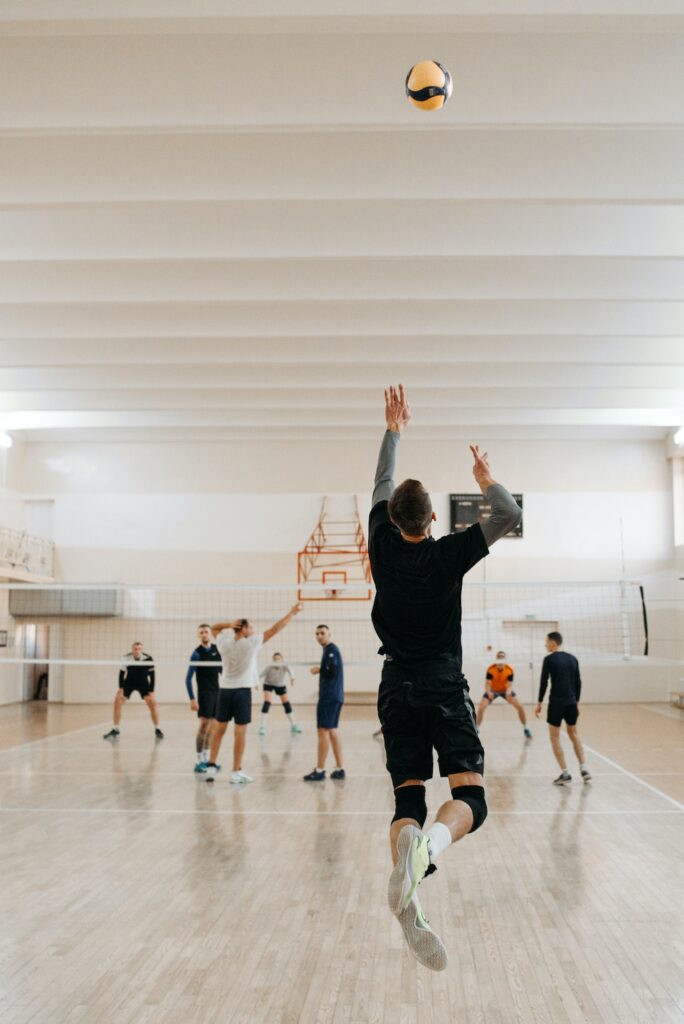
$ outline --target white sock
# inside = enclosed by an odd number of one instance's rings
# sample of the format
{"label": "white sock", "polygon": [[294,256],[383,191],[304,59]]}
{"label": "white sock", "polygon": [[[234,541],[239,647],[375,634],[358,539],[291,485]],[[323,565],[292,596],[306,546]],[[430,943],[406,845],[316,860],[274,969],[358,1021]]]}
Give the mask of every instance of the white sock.
{"label": "white sock", "polygon": [[204,756],[204,752],[197,752],[196,756],[197,758],[197,763],[199,764],[203,763],[205,759]]}
{"label": "white sock", "polygon": [[295,722],[294,716],[292,711],[288,711],[290,712],[286,712],[286,716],[291,725],[296,723]]}
{"label": "white sock", "polygon": [[447,826],[439,822],[435,822],[430,828],[427,833],[431,862],[434,863],[438,856],[452,844],[452,838],[451,833]]}
{"label": "white sock", "polygon": [[202,760],[204,763],[208,763],[209,759],[209,751],[210,750],[207,749],[203,750],[201,756]]}
{"label": "white sock", "polygon": [[587,770],[587,767],[585,763],[580,763],[580,765],[579,766],[581,771],[583,770]]}
{"label": "white sock", "polygon": [[261,718],[261,723],[262,727],[265,727],[267,719],[268,719],[268,714],[266,713],[262,713]]}

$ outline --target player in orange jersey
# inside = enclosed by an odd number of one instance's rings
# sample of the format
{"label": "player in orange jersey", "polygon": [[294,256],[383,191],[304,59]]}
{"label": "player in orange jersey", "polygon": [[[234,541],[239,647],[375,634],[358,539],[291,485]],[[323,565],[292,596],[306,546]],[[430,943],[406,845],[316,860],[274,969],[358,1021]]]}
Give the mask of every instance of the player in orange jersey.
{"label": "player in orange jersey", "polygon": [[525,711],[512,688],[514,677],[514,670],[506,661],[505,651],[498,651],[496,661],[488,667],[486,675],[486,688],[477,710],[477,725],[480,726],[487,708],[499,697],[504,699],[516,709],[520,721],[524,729],[524,736],[529,739],[533,736],[527,725]]}

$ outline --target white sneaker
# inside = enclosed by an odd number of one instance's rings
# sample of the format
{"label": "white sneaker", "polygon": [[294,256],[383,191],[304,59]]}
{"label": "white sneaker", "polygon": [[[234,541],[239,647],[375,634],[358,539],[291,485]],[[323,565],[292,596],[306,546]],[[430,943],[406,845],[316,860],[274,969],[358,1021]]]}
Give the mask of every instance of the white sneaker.
{"label": "white sneaker", "polygon": [[258,731],[259,736],[264,736],[266,733],[265,725],[261,724]]}
{"label": "white sneaker", "polygon": [[419,903],[417,893],[414,893],[407,906],[398,916],[399,922],[409,949],[418,962],[429,969],[435,971],[441,971],[446,969],[448,961],[447,952],[440,938],[432,931]]}
{"label": "white sneaker", "polygon": [[217,769],[215,765],[208,765],[206,769],[205,776],[205,781],[208,783],[213,783],[216,777],[217,773]]}
{"label": "white sneaker", "polygon": [[230,782],[233,784],[242,784],[251,783],[254,779],[242,770],[232,771]]}

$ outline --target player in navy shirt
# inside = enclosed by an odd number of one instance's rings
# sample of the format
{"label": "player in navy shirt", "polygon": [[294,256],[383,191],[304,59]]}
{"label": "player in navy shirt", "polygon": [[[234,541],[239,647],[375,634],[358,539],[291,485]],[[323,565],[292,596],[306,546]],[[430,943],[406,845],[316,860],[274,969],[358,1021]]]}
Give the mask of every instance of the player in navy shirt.
{"label": "player in navy shirt", "polygon": [[337,732],[340,714],[344,699],[343,659],[339,649],[332,641],[329,626],[320,623],[315,630],[316,639],[323,649],[320,665],[311,667],[311,674],[319,674],[319,697],[317,707],[318,751],[316,768],[303,777],[305,781],[322,781],[325,777],[325,763],[331,745],[336,762],[336,768],[331,774],[332,779],[341,780],[345,778],[341,746]]}
{"label": "player in navy shirt", "polygon": [[581,679],[578,660],[572,655],[561,650],[563,639],[559,632],[555,631],[547,634],[545,645],[548,652],[542,666],[538,701],[535,711],[536,716],[540,717],[548,682],[551,682],[547,715],[552,750],[561,769],[561,773],[554,781],[555,785],[564,786],[571,781],[560,739],[562,722],[565,721],[568,735],[571,741],[579,763],[580,775],[585,783],[591,781],[591,775],[585,763],[583,747],[577,731],[577,723],[581,690]]}
{"label": "player in navy shirt", "polygon": [[[190,709],[198,714],[198,730],[196,736],[196,764],[194,770],[197,774],[205,772],[209,757],[210,732],[219,690],[219,679],[221,672],[221,656],[216,644],[212,643],[211,627],[205,623],[198,627],[199,646],[192,652],[186,676],[185,683],[190,703]],[[193,691],[193,675],[197,682],[197,700]]]}

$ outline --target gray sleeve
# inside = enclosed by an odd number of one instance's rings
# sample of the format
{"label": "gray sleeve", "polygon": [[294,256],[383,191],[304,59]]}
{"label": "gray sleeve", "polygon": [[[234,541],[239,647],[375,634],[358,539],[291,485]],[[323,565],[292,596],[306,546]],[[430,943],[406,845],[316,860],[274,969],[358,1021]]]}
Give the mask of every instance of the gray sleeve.
{"label": "gray sleeve", "polygon": [[397,448],[400,438],[400,433],[387,430],[384,435],[380,450],[374,483],[374,489],[372,499],[372,506],[382,501],[389,500],[395,488],[394,475]]}
{"label": "gray sleeve", "polygon": [[490,486],[484,495],[491,506],[491,514],[487,520],[481,522],[481,527],[488,547],[504,536],[522,520],[522,511],[513,497],[501,484],[495,483]]}

